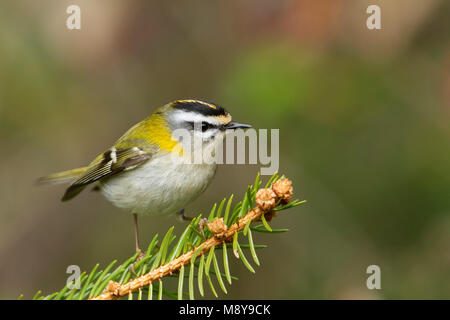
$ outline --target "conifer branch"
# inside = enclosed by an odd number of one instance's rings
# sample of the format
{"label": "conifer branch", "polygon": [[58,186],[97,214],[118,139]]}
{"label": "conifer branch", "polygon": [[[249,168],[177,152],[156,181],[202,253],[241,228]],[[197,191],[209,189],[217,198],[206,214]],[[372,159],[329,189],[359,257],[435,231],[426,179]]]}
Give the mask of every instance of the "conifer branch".
{"label": "conifer branch", "polygon": [[[179,257],[160,267],[123,285],[121,285],[116,282],[111,281],[108,285],[107,290],[99,296],[92,298],[94,300],[111,300],[126,296],[131,292],[135,292],[151,283],[159,280],[168,275],[178,272],[182,266],[189,264],[193,255],[198,252],[197,258],[209,252],[214,247],[222,245],[222,244],[230,241],[234,235],[236,233],[244,229],[248,221],[256,221],[260,219],[264,211],[257,207],[252,209],[243,217],[236,222],[228,230],[216,234],[211,238],[208,239],[195,248]],[[215,221],[221,221],[217,217]]]}
{"label": "conifer branch", "polygon": [[[137,299],[162,299],[163,295],[176,299],[183,299],[183,288],[185,277],[188,278],[189,299],[194,299],[194,277],[197,277],[199,294],[204,295],[203,281],[205,277],[213,294],[217,297],[217,293],[211,280],[211,274],[216,277],[221,290],[226,294],[227,290],[225,284],[237,279],[230,274],[228,255],[228,248],[232,247],[234,255],[245,265],[248,270],[254,273],[255,271],[245,256],[243,249],[250,249],[251,257],[256,265],[261,265],[255,250],[266,246],[253,244],[252,232],[277,233],[284,232],[288,229],[273,229],[269,224],[272,218],[279,212],[299,205],[306,202],[297,200],[291,201],[293,190],[289,180],[276,174],[270,178],[265,187],[260,189],[261,182],[258,175],[253,186],[249,185],[242,201],[231,208],[233,197],[223,199],[219,205],[215,204],[209,214],[207,219],[201,219],[201,215],[193,219],[174,246],[171,245],[176,238],[171,227],[158,246],[158,234],[153,238],[144,257],[133,266],[138,275],[133,280],[129,266],[137,259],[137,253],[111,272],[116,260],[103,270],[97,271],[98,263],[89,274],[83,273],[78,280],[78,287],[68,284],[60,291],[47,296],[40,296],[40,291],[32,298],[37,300],[66,299],[112,300],[127,297],[132,300],[137,292]],[[177,293],[170,292],[163,288],[163,278],[178,276],[178,289]],[[221,273],[216,253],[222,249],[224,273]],[[238,238],[238,233],[248,238],[248,244],[241,244]],[[254,221],[262,221],[259,226],[251,226]]]}

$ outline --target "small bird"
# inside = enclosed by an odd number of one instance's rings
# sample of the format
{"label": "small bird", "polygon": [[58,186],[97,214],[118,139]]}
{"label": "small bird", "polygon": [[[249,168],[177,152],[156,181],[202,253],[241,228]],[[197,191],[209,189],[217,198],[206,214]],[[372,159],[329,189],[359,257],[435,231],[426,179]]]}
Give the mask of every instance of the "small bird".
{"label": "small bird", "polygon": [[[99,191],[114,205],[133,214],[136,252],[140,252],[138,229],[138,215],[160,215],[178,213],[184,220],[192,220],[184,214],[184,207],[204,192],[211,181],[217,169],[216,163],[174,161],[187,157],[191,158],[206,148],[215,146],[223,140],[226,130],[251,128],[250,125],[233,122],[230,114],[223,108],[216,104],[202,100],[189,99],[174,101],[159,108],[150,116],[132,127],[116,141],[113,146],[97,156],[88,166],[52,174],[38,179],[42,183],[60,183],[71,182],[61,200],[66,201],[76,197],[88,184],[95,184],[94,189]],[[173,136],[176,129],[184,129],[192,137],[201,140],[200,145],[187,152],[191,146],[184,139]]]}

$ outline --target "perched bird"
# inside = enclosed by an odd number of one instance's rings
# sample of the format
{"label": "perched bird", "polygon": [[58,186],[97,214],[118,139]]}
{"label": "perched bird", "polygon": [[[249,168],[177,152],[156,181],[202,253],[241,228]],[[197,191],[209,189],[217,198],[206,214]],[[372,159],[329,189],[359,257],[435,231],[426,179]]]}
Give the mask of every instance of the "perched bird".
{"label": "perched bird", "polygon": [[[71,182],[61,201],[67,201],[78,195],[87,185],[92,184],[114,205],[133,214],[136,251],[140,251],[137,220],[138,215],[164,215],[178,212],[185,219],[190,220],[184,214],[184,207],[206,190],[216,171],[217,163],[197,163],[190,161],[176,161],[189,157],[189,160],[206,148],[215,146],[222,141],[226,130],[251,127],[250,125],[233,122],[230,114],[223,108],[213,103],[201,100],[176,100],[157,109],[152,115],[132,127],[110,148],[96,157],[88,166],[52,174],[38,180],[43,183],[58,183]],[[174,133],[180,129],[202,142],[196,146],[192,139],[177,138]],[[183,140],[192,140],[190,144]]]}

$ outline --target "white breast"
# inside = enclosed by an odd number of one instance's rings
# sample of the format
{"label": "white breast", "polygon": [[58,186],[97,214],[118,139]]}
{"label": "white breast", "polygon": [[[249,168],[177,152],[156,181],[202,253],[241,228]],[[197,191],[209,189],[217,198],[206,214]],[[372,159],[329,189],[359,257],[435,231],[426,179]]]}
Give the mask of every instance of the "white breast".
{"label": "white breast", "polygon": [[101,190],[104,196],[116,206],[135,214],[146,215],[171,214],[180,210],[204,191],[214,176],[217,166],[216,164],[189,164],[175,163],[172,159],[170,155],[164,155],[150,160],[137,168],[110,178],[102,183]]}

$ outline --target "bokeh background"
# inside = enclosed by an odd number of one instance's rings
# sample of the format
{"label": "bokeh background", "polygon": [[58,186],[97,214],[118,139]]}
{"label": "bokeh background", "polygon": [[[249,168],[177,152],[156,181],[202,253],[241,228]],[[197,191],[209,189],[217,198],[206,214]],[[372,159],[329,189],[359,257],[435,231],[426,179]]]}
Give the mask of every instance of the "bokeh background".
{"label": "bokeh background", "polygon": [[[180,98],[202,98],[219,103],[232,112],[234,119],[253,124],[257,128],[280,128],[280,171],[293,179],[296,196],[309,202],[273,220],[274,227],[289,227],[290,233],[270,236],[257,234],[256,242],[270,245],[259,253],[262,265],[254,276],[237,262],[231,268],[241,280],[234,282],[225,298],[286,299],[337,299],[450,298],[450,1],[440,0],[353,1],[349,0],[307,0],[287,1],[251,0],[207,1],[17,0],[0,2],[0,298],[15,299],[21,294],[30,299],[39,288],[49,294],[65,286],[67,265],[77,264],[85,271],[99,261],[103,266],[115,259],[124,260],[133,254],[132,218],[109,204],[98,193],[86,191],[68,203],[59,202],[65,186],[36,187],[35,178],[52,172],[82,166],[113,143],[125,130],[167,102]],[[240,195],[254,179],[259,166],[233,165],[222,166],[209,190],[186,210],[191,215],[208,211],[213,203],[232,193]],[[174,217],[141,218],[141,242],[148,243],[155,233],[163,234],[174,224],[178,235],[185,226]],[[366,29],[366,7],[372,3],[381,6],[382,31]],[[366,267],[373,264],[380,265],[382,290],[366,289]],[[67,5],[81,6],[81,30],[68,30],[65,25]]]}

